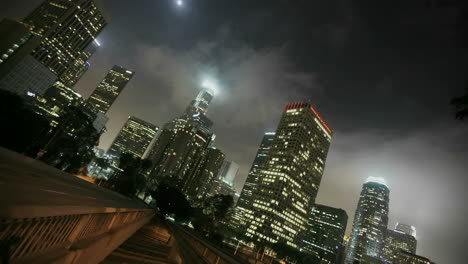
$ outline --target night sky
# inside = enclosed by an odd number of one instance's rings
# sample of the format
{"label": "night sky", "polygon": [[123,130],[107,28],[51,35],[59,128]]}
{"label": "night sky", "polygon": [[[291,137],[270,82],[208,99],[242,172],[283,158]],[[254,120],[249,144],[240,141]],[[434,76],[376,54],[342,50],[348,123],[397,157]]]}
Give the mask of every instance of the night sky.
{"label": "night sky", "polygon": [[[437,5],[431,0],[400,0],[386,1],[364,0],[289,1],[259,0],[186,0],[181,8],[170,0],[142,0],[136,1],[108,0],[104,2],[113,20],[97,39],[102,45],[91,61],[91,68],[75,88],[87,98],[114,63],[137,72],[109,111],[108,131],[102,136],[100,146],[106,150],[129,115],[134,115],[162,127],[169,120],[180,115],[199,90],[201,80],[207,77],[217,79],[220,89],[209,108],[208,115],[214,122],[213,129],[217,136],[215,146],[226,153],[227,158],[241,164],[237,182],[240,191],[264,132],[275,130],[285,104],[310,99],[334,131],[334,135],[318,197],[318,203],[345,209],[349,215],[348,234],[350,229],[362,185],[368,176],[385,177],[390,189],[390,228],[398,221],[417,226],[418,254],[428,257],[439,264],[466,263],[468,200],[468,123],[456,121],[449,102],[452,97],[463,94],[466,81],[468,54],[461,39],[460,25],[460,4],[446,7]],[[20,20],[42,0],[8,0],[1,3],[0,16]]]}

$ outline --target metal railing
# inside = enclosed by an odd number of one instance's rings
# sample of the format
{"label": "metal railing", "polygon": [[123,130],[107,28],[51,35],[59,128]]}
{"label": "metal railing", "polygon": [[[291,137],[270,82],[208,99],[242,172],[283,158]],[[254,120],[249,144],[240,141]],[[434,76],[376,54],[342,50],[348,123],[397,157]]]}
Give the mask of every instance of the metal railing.
{"label": "metal railing", "polygon": [[[114,243],[108,243],[116,246],[101,247],[101,252],[109,253],[124,241],[121,237],[127,238],[153,217],[154,211],[150,209],[84,208],[74,208],[68,211],[65,207],[42,208],[43,214],[32,214],[26,218],[13,216],[0,218],[0,239],[3,243],[3,254],[8,254],[11,263],[27,263],[34,259],[36,263],[42,262],[47,263],[60,260],[69,263],[79,263],[77,259],[87,257],[80,253],[79,258],[70,256],[79,251],[84,252],[89,247],[101,239],[113,240],[112,236],[124,231],[127,235],[120,234]],[[61,211],[63,215],[46,216],[49,211]],[[134,227],[127,230],[122,230],[129,227]]]}
{"label": "metal railing", "polygon": [[0,148],[0,263],[98,263],[140,228],[151,220],[155,213],[154,210],[139,202],[101,188],[39,162],[16,153]]}

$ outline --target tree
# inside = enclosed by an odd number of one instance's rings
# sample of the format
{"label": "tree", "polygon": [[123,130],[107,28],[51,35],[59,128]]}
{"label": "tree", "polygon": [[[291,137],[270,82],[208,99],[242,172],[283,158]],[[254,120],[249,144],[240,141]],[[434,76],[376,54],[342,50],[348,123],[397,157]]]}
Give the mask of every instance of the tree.
{"label": "tree", "polygon": [[230,195],[226,195],[220,194],[209,197],[203,201],[202,205],[204,213],[209,216],[213,225],[216,226],[223,220],[227,219],[232,208],[234,204],[234,198]]}
{"label": "tree", "polygon": [[131,197],[137,194],[137,193],[146,192],[146,179],[142,172],[146,171],[151,165],[151,162],[148,160],[144,160],[140,159],[129,153],[123,153],[120,158],[119,163],[119,168],[120,170],[111,180],[114,189],[118,192],[124,195]]}
{"label": "tree", "polygon": [[455,109],[455,118],[458,119],[463,120],[467,115],[468,117],[468,86],[467,86],[465,95],[458,97],[452,99],[451,102]]}
{"label": "tree", "polygon": [[71,173],[77,173],[81,168],[89,163],[94,157],[93,148],[99,143],[100,132],[95,129],[93,125],[93,118],[84,113],[82,110],[77,107],[73,107],[59,120],[59,124],[52,133],[52,136],[47,143],[42,147],[46,154],[40,159],[56,167]]}
{"label": "tree", "polygon": [[151,193],[152,197],[156,200],[156,205],[160,212],[162,216],[171,215],[179,222],[187,222],[193,214],[193,211],[188,201],[181,191],[165,181],[162,181],[158,186],[156,190]]}
{"label": "tree", "polygon": [[0,145],[11,150],[31,156],[35,156],[35,155],[43,144],[45,144],[49,134],[50,126],[47,120],[41,116],[35,113],[25,105],[24,101],[20,96],[4,90],[0,90],[0,123],[3,125],[0,133]]}

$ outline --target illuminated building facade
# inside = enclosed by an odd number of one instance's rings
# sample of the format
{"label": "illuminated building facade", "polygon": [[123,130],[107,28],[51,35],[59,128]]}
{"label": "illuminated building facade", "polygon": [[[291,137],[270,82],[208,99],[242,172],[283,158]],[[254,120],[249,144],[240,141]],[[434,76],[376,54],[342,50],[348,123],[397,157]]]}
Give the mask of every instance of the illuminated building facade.
{"label": "illuminated building facade", "polygon": [[4,19],[0,21],[0,79],[20,60],[31,53],[33,49],[37,47],[40,42],[40,38],[31,33],[24,25],[19,22],[12,20],[8,19]]}
{"label": "illuminated building facade", "polygon": [[416,228],[414,226],[401,223],[398,222],[395,227],[395,230],[398,231],[399,231],[412,236],[415,238],[416,238]]}
{"label": "illuminated building facade", "polygon": [[234,180],[237,174],[239,169],[239,165],[236,163],[232,161],[224,160],[224,161],[221,168],[219,173],[218,178],[226,181],[227,182],[233,183]]}
{"label": "illuminated building facade", "polygon": [[346,258],[346,263],[351,264],[355,261],[361,261],[362,257],[366,255],[378,258],[383,258],[383,250],[388,221],[389,205],[389,190],[383,179],[373,177],[369,177],[363,186],[355,215],[351,236],[351,239]]}
{"label": "illuminated building facade", "polygon": [[233,183],[231,182],[226,181],[225,179],[215,178],[212,185],[211,189],[209,193],[210,196],[219,195],[230,195],[234,198],[236,194],[235,188]]}
{"label": "illuminated building facade", "polygon": [[76,84],[91,66],[88,60],[92,57],[92,55],[98,50],[99,45],[96,41],[92,41],[88,46],[78,57],[68,69],[64,73],[61,77],[61,81],[66,85],[72,89]]}
{"label": "illuminated building facade", "polygon": [[302,244],[301,249],[314,257],[314,263],[333,264],[340,264],[340,255],[344,250],[343,239],[345,232],[348,217],[345,211],[341,209],[316,204],[313,208],[311,213],[307,231]]}
{"label": "illuminated building facade", "polygon": [[395,263],[402,264],[432,264],[434,263],[430,261],[430,259],[402,250],[400,250],[398,254],[398,257]]}
{"label": "illuminated building facade", "polygon": [[185,112],[188,113],[200,113],[206,115],[207,113],[208,107],[213,98],[214,94],[211,90],[205,89],[204,88],[190,104],[186,110]]}
{"label": "illuminated building facade", "polygon": [[252,214],[253,208],[252,197],[257,188],[257,184],[259,179],[260,172],[265,166],[267,160],[268,154],[273,144],[273,141],[275,136],[275,132],[268,132],[264,134],[251,168],[247,177],[240,195],[231,220],[229,224],[235,229],[241,232],[246,232],[243,229],[250,220],[244,216]]}
{"label": "illuminated building facade", "polygon": [[83,102],[79,102],[82,101],[82,96],[58,80],[54,85],[45,92],[44,96],[38,96],[34,106],[34,111],[38,114],[42,115],[49,121],[52,126],[57,126],[60,118],[72,105],[76,105]]}
{"label": "illuminated building facade", "polygon": [[134,76],[134,72],[119,66],[113,66],[113,67],[97,87],[88,99],[88,102],[101,112],[105,114],[109,109],[121,92],[132,78]]}
{"label": "illuminated building facade", "polygon": [[147,173],[150,180],[150,188],[154,188],[162,179],[168,179],[179,188],[190,198],[204,197],[209,194],[213,183],[217,176],[224,160],[224,154],[220,151],[212,147],[215,137],[211,130],[212,122],[206,116],[208,106],[214,95],[207,90],[202,90],[195,99],[189,105],[182,115],[166,124],[152,147],[148,157],[152,162],[153,166]]}
{"label": "illuminated building facade", "polygon": [[72,67],[74,62],[80,58],[87,47],[95,40],[97,36],[107,24],[110,19],[106,12],[99,1],[89,0],[77,0],[73,1],[63,0],[46,0],[23,20],[23,22],[31,32],[43,38],[40,45],[33,51],[32,56],[44,65],[50,70],[60,79],[66,71]]}
{"label": "illuminated building facade", "polygon": [[388,263],[381,259],[376,257],[365,255],[361,258],[361,262],[358,263],[363,264],[388,264]]}
{"label": "illuminated building facade", "polygon": [[[398,264],[397,260],[400,249],[413,254],[416,254],[417,241],[415,237],[410,234],[415,234],[415,229],[411,226],[402,224],[398,224],[394,230],[386,230],[385,244],[383,250],[384,258],[386,262],[393,264]],[[398,230],[403,229],[404,231]]]}
{"label": "illuminated building facade", "polygon": [[248,202],[251,209],[242,211],[245,226],[241,228],[245,235],[261,243],[283,243],[298,249],[307,230],[309,217],[317,194],[324,169],[325,163],[333,132],[310,103],[306,102],[299,102],[286,105],[264,167],[260,172],[256,184],[256,188]]}
{"label": "illuminated building facade", "polygon": [[133,116],[130,116],[114,140],[108,151],[108,154],[117,157],[124,153],[129,153],[138,158],[144,158],[144,155],[148,147],[152,141],[155,137],[159,129],[158,127],[150,123],[140,119]]}
{"label": "illuminated building facade", "polygon": [[183,192],[192,200],[197,199],[201,199],[206,198],[209,194],[214,180],[218,174],[223,162],[225,158],[225,154],[218,149],[214,148],[209,148],[204,151],[200,159],[197,163],[195,173],[187,173],[185,178],[180,185]]}

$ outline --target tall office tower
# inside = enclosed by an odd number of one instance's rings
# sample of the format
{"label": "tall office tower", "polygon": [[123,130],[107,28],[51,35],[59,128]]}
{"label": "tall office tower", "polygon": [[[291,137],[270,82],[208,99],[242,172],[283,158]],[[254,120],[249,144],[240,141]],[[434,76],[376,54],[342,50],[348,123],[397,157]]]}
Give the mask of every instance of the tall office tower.
{"label": "tall office tower", "polygon": [[[88,55],[86,50],[109,21],[109,17],[99,2],[92,0],[78,0],[74,1],[60,0],[46,0],[25,18],[21,29],[16,25],[18,34],[26,30],[29,34],[20,37],[13,49],[6,55],[11,55],[11,59],[6,61],[8,65],[0,66],[0,88],[10,90],[20,95],[44,95],[45,91],[49,88],[58,80],[63,81],[67,86],[69,77],[76,78],[74,67]],[[15,34],[8,34],[10,38]],[[2,33],[1,39],[5,38]]]}
{"label": "tall office tower", "polygon": [[435,264],[432,262],[428,258],[421,256],[409,252],[403,251],[405,250],[400,250],[398,254],[398,257],[395,263],[402,264]]}
{"label": "tall office tower", "polygon": [[[398,224],[394,230],[387,230],[385,240],[383,251],[385,261],[391,264],[397,264],[397,260],[400,249],[413,254],[416,254],[417,241],[415,237],[410,234],[415,234],[415,230],[413,226],[402,224]],[[398,229],[403,229],[406,231],[401,231]]]}
{"label": "tall office tower", "polygon": [[89,44],[87,48],[83,51],[73,63],[64,73],[61,78],[61,80],[67,87],[73,88],[90,67],[90,63],[88,61],[97,50],[100,45],[96,40]]}
{"label": "tall office tower", "polygon": [[415,238],[416,238],[416,230],[414,226],[401,223],[397,222],[396,227],[395,225],[395,230],[398,231],[399,231],[412,236]]}
{"label": "tall office tower", "polygon": [[212,98],[212,94],[207,90],[202,90],[195,99],[189,105],[180,117],[176,118],[165,124],[161,133],[150,150],[148,158],[152,161],[153,167],[149,170],[147,174],[150,180],[150,188],[154,188],[163,178],[170,177],[180,186],[195,173],[198,165],[206,154],[206,150],[213,145],[215,136],[211,131],[212,121],[206,118],[207,108]]}
{"label": "tall office tower", "polygon": [[234,180],[237,174],[239,167],[240,166],[236,163],[232,161],[230,161],[224,160],[224,161],[221,168],[217,178],[228,182],[233,183]]}
{"label": "tall office tower", "polygon": [[244,210],[245,235],[259,242],[282,243],[297,248],[300,244],[306,231],[310,213],[316,197],[324,169],[326,159],[332,136],[332,131],[309,102],[299,102],[286,105],[264,167],[260,172],[256,184],[256,188],[248,202],[251,211]]}
{"label": "tall office tower", "polygon": [[355,215],[351,236],[350,246],[346,258],[346,263],[351,264],[355,261],[360,261],[363,256],[367,255],[374,257],[382,258],[384,242],[388,222],[389,204],[389,190],[384,180],[380,178],[373,177],[369,177],[363,186]]}
{"label": "tall office tower", "polygon": [[82,100],[82,96],[58,80],[52,87],[45,92],[44,96],[38,96],[33,108],[36,113],[43,116],[50,122],[51,126],[57,127],[60,117],[64,115],[70,108],[71,106],[79,104],[79,101]]}
{"label": "tall office tower", "polygon": [[314,259],[313,263],[334,264],[339,264],[340,256],[344,250],[343,239],[345,233],[348,216],[344,210],[317,204],[313,207],[308,224],[308,229],[304,238],[301,249],[311,255]]}
{"label": "tall office tower", "polygon": [[91,0],[78,0],[74,1],[62,0],[46,0],[22,21],[29,29],[33,33],[44,38],[41,43],[32,53],[33,57],[51,70],[57,77],[62,78],[62,76],[74,63],[108,23],[109,17],[99,1]]}
{"label": "tall office tower", "polygon": [[219,149],[213,148],[209,148],[205,150],[197,164],[194,172],[186,174],[180,185],[182,192],[186,194],[190,200],[199,199],[205,199],[208,195],[214,180],[218,174],[224,160],[225,156]]}
{"label": "tall office tower", "polygon": [[208,133],[210,132],[212,127],[213,123],[206,115],[209,104],[213,98],[214,93],[210,90],[202,89],[194,100],[192,100],[181,116],[177,118],[166,124],[165,128],[176,131],[181,128],[182,128],[187,124],[192,124],[193,126],[203,130]]}
{"label": "tall office tower", "polygon": [[10,69],[17,62],[23,58],[31,53],[33,49],[37,47],[40,42],[40,38],[32,34],[24,25],[19,22],[12,20],[8,19],[4,19],[0,21],[0,78],[2,78]]}
{"label": "tall office tower", "polygon": [[213,181],[211,189],[209,192],[210,197],[211,196],[218,195],[230,195],[234,197],[236,194],[235,188],[233,183],[219,178],[215,178]]}
{"label": "tall office tower", "polygon": [[271,149],[275,135],[275,132],[268,132],[264,134],[264,135],[250,170],[249,172],[235,208],[229,224],[233,228],[241,232],[245,232],[245,230],[242,230],[250,219],[245,217],[247,215],[251,215],[253,212],[252,194],[256,191],[260,172],[265,166],[269,151]]}
{"label": "tall office tower", "polygon": [[201,91],[200,92],[196,98],[192,101],[188,107],[185,112],[188,113],[200,113],[204,115],[208,114],[207,113],[208,107],[210,103],[213,98],[214,94],[211,90],[205,89]]}
{"label": "tall office tower", "polygon": [[107,153],[115,157],[120,157],[124,153],[129,153],[133,155],[138,158],[145,158],[144,155],[148,147],[152,141],[155,137],[159,128],[156,126],[150,123],[140,119],[133,116],[129,116],[126,122],[114,140]]}
{"label": "tall office tower", "polygon": [[105,114],[109,109],[124,88],[134,75],[134,72],[131,71],[119,66],[114,66],[107,74],[88,99],[88,102],[101,112]]}

